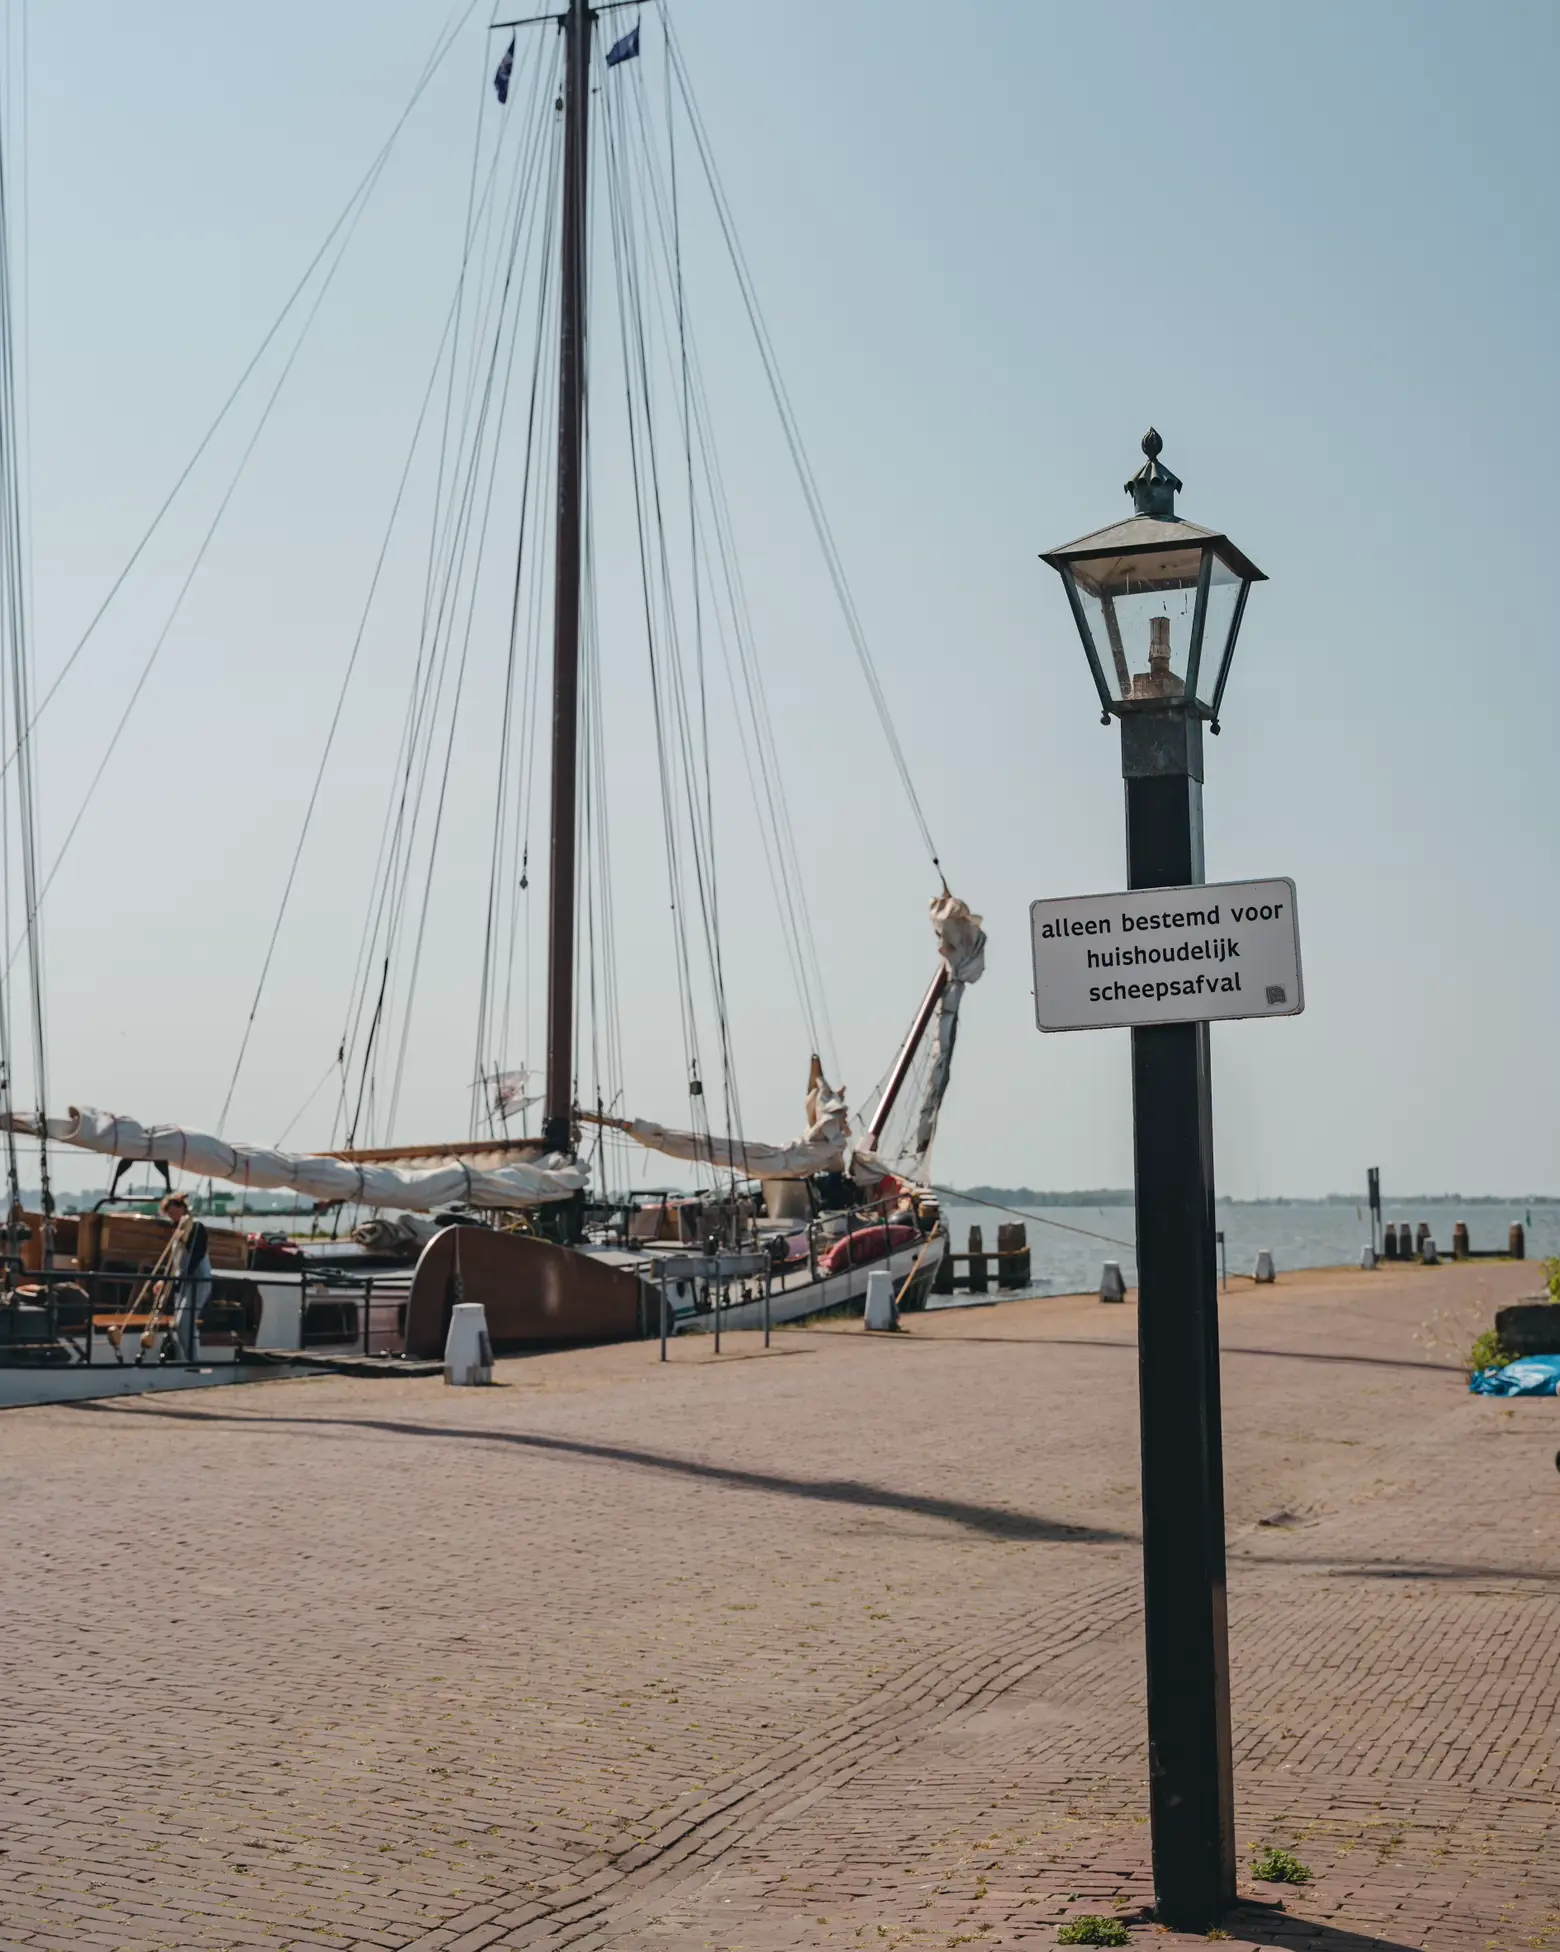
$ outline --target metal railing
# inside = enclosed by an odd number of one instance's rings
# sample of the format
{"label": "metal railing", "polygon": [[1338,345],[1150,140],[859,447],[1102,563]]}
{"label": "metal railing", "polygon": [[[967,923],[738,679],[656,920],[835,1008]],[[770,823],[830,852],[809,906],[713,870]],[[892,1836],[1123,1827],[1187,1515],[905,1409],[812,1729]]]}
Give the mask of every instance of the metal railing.
{"label": "metal railing", "polygon": [[410,1287],[407,1277],[322,1277],[307,1270],[223,1270],[212,1275],[211,1292],[201,1307],[194,1352],[185,1349],[190,1278],[112,1267],[96,1270],[15,1271],[0,1292],[0,1367],[76,1367],[102,1362],[107,1342],[115,1361],[134,1366],[198,1363],[205,1367],[212,1358],[237,1360],[259,1342],[265,1305],[261,1290],[298,1290],[296,1345],[299,1349],[353,1348],[368,1356],[401,1352]]}
{"label": "metal railing", "polygon": [[[756,1234],[751,1251],[725,1249],[705,1254],[669,1252],[652,1258],[648,1278],[659,1291],[661,1356],[665,1359],[668,1334],[675,1331],[677,1313],[668,1291],[668,1283],[693,1287],[693,1307],[685,1313],[712,1318],[715,1351],[719,1352],[723,1316],[733,1307],[762,1302],[762,1324],[766,1348],[771,1340],[771,1298],[859,1271],[863,1278],[859,1295],[849,1280],[839,1305],[846,1306],[865,1297],[867,1275],[886,1258],[913,1245],[912,1240],[895,1240],[894,1227],[913,1227],[924,1243],[938,1232],[902,1209],[895,1197],[824,1215],[814,1215],[783,1232],[768,1235],[768,1244],[806,1234],[806,1257],[779,1262],[771,1258],[765,1238]],[[853,1244],[839,1268],[825,1269],[826,1256],[843,1242],[859,1239],[867,1250],[859,1259]],[[742,1281],[740,1302],[731,1300],[731,1286]]]}
{"label": "metal railing", "polygon": [[261,1299],[248,1290],[255,1280],[284,1283],[302,1276],[253,1276],[228,1270],[212,1276],[210,1293],[201,1307],[194,1352],[186,1349],[191,1277],[129,1268],[19,1270],[12,1267],[0,1295],[0,1365],[14,1367],[89,1366],[99,1359],[106,1340],[118,1362],[188,1362],[204,1339],[214,1350],[252,1339],[261,1317]]}

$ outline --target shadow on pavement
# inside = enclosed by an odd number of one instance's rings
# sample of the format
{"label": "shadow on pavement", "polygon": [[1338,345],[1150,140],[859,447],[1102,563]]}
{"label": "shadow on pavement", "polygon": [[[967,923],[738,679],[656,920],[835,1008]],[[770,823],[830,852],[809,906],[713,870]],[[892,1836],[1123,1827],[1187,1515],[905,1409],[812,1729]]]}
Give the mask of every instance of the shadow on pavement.
{"label": "shadow on pavement", "polygon": [[[1458,1375],[1467,1374],[1461,1364],[1345,1353],[1250,1347],[1221,1343],[1221,1356],[1241,1356],[1334,1365],[1343,1364]],[[1136,1339],[1114,1339],[1056,1336],[939,1335],[924,1337],[924,1343],[956,1343],[971,1345],[1015,1346],[1050,1349],[1073,1346],[1136,1353]]]}
{"label": "shadow on pavement", "polygon": [[1320,1555],[1262,1554],[1231,1547],[1228,1555],[1230,1562],[1253,1566],[1308,1569],[1343,1579],[1379,1580],[1405,1582],[1497,1580],[1552,1585],[1560,1582],[1560,1572],[1538,1567],[1522,1568],[1497,1566],[1481,1563],[1410,1562],[1348,1558],[1340,1555]]}
{"label": "shadow on pavement", "polygon": [[203,1423],[230,1423],[247,1427],[286,1425],[301,1429],[335,1427],[356,1431],[372,1430],[392,1435],[502,1445],[624,1465],[725,1484],[734,1488],[878,1510],[899,1511],[943,1520],[990,1538],[1013,1541],[1128,1543],[1134,1535],[1100,1527],[1074,1525],[1019,1511],[931,1496],[921,1496],[855,1480],[812,1480],[737,1468],[625,1447],[520,1432],[454,1428],[411,1421],[342,1417],[282,1417],[152,1406],[143,1397],[130,1405],[113,1398],[74,1405],[83,1413],[103,1415],[126,1414]]}
{"label": "shadow on pavement", "polygon": [[1290,1948],[1290,1952],[1422,1952],[1422,1948],[1407,1942],[1350,1930],[1323,1922],[1303,1919],[1272,1905],[1240,1905],[1223,1919],[1223,1928],[1235,1944],[1280,1948]]}

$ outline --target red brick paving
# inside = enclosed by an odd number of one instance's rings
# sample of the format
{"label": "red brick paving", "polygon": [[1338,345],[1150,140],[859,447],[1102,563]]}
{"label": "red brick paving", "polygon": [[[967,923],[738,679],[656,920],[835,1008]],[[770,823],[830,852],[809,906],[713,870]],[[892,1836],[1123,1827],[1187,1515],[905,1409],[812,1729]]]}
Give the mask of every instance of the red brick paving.
{"label": "red brick paving", "polygon": [[[0,1948],[679,1948],[1048,1946],[1064,1914],[1118,1910],[1144,1945],[1198,1944],[1148,1923],[1132,1311],[1072,1299],[926,1317],[899,1339],[837,1329],[711,1343],[584,1352],[502,1365],[498,1390],[324,1379],[0,1416],[6,1714],[0,1729]],[[1295,1280],[1230,1295],[1223,1335],[1240,1852],[1289,1845],[1316,1875],[1229,1920],[1232,1947],[1502,1951],[1560,1945],[1555,1789],[1560,1403],[1471,1399],[1450,1352],[1536,1271],[1481,1265]]]}

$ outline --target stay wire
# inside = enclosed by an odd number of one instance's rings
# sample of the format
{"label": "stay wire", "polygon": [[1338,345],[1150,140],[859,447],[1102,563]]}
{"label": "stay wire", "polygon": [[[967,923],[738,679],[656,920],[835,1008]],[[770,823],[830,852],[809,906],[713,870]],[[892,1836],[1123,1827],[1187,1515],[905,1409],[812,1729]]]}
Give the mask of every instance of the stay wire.
{"label": "stay wire", "polygon": [[707,956],[712,942],[713,905],[708,885],[711,835],[705,819],[706,799],[697,786],[701,773],[681,646],[661,484],[659,449],[655,428],[654,388],[648,350],[643,274],[634,220],[633,175],[618,140],[615,113],[609,96],[606,121],[613,179],[618,195],[618,242],[622,253],[628,326],[632,336],[633,364],[638,381],[638,410],[643,429],[649,517],[655,542],[656,585],[662,610],[674,751],[680,757],[684,804],[687,816],[691,860]]}
{"label": "stay wire", "polygon": [[[705,829],[710,862],[709,935],[720,1034],[723,1096],[728,1153],[732,1150],[734,1133],[740,1129],[740,1115],[735,1112],[736,1086],[729,1011],[727,1005],[719,914],[719,887],[716,872],[713,766],[711,762],[702,585],[689,401],[689,345],[679,203],[677,197],[675,144],[668,149],[672,198],[672,274],[675,280],[678,365],[690,559],[690,578],[705,810]],[[628,93],[638,115],[643,150],[648,154],[651,146],[645,138],[641,70],[635,65]],[[731,1195],[734,1205],[736,1194],[735,1159],[731,1161]]]}
{"label": "stay wire", "polygon": [[[728,1152],[734,1152],[741,1142],[719,926],[718,889],[707,743],[700,752],[699,729],[691,710],[677,626],[654,428],[653,390],[646,341],[643,287],[633,225],[633,175],[615,139],[615,118],[609,93],[606,121],[620,207],[619,232],[626,274],[624,284],[630,302],[655,537],[665,623],[672,720],[681,766],[695,890],[709,973],[721,1061],[724,1120]],[[712,1177],[718,1177],[712,1145],[708,1161]]]}
{"label": "stay wire", "polygon": [[[624,1072],[608,788],[609,776],[605,739],[605,699],[596,567],[595,505],[586,473],[584,551],[584,726],[583,811],[586,834],[588,939],[587,943],[592,1095],[597,1113],[616,1113],[622,1100]],[[598,1184],[606,1198],[614,1193],[607,1160],[621,1158],[624,1144],[604,1126],[595,1131]]]}
{"label": "stay wire", "polygon": [[453,302],[446,319],[415,423],[338,692],[259,975],[234,1066],[215,1130],[219,1137],[224,1131],[281,933],[359,658],[421,439],[439,371],[454,323]]}
{"label": "stay wire", "polygon": [[[721,642],[740,746],[754,804],[769,883],[785,919],[782,937],[812,1050],[824,1052],[834,1070],[832,1025],[769,710],[732,531],[731,513],[721,474],[691,321],[684,316],[678,331],[680,349],[686,350],[692,386],[685,408],[685,439],[696,439],[741,679],[741,692],[724,630]],[[649,138],[640,94],[636,96],[640,157],[666,256],[672,254],[655,146]]]}
{"label": "stay wire", "polygon": [[700,111],[669,16],[662,16],[680,91],[745,308],[802,492],[849,635],[914,820],[933,866],[942,874],[938,852],[913,782],[825,508],[782,375]]}
{"label": "stay wire", "polygon": [[[525,923],[520,964],[525,975],[521,1020],[528,1054],[536,1036],[529,873],[538,771],[536,755],[541,723],[541,678],[545,655],[547,571],[544,549],[531,551],[530,588],[527,600],[529,644],[521,723],[519,780],[516,789],[514,860],[518,873],[511,901],[501,1053],[505,1068],[509,1061],[508,1035],[513,1019],[513,982],[522,915]],[[536,474],[538,502],[545,505],[555,451],[544,441],[537,449]],[[544,400],[541,419],[545,426],[556,410],[558,376],[555,366],[544,371]],[[551,318],[551,297],[543,299],[542,317]],[[549,274],[557,261],[555,247],[549,243]],[[558,210],[554,194],[551,208]]]}
{"label": "stay wire", "polygon": [[[18,178],[25,182],[25,57],[21,77],[22,108],[18,115],[13,96],[12,17],[8,7],[4,24],[5,84],[0,103],[0,631],[4,638],[9,681],[8,708],[16,739],[16,837],[22,877],[31,1011],[33,1083],[45,1254],[50,1246],[52,1210],[46,1114],[47,1084],[40,920],[38,915],[36,782],[33,767],[29,614],[30,533],[24,521],[25,437],[22,391],[18,384],[16,272],[12,210]],[[8,967],[4,980],[5,1002],[0,1015],[0,1102],[8,1112],[14,1103],[14,1028]],[[18,1148],[8,1128],[6,1149],[11,1213],[21,1204]],[[0,841],[5,853],[5,910],[9,919],[11,845],[9,796],[6,792]],[[8,1250],[15,1245],[9,1218],[4,1232]]]}
{"label": "stay wire", "polygon": [[293,1130],[312,1107],[327,1083],[338,1070],[337,1060],[333,1057],[321,1077],[303,1103],[274,1142],[274,1149],[280,1150]]}
{"label": "stay wire", "polygon": [[[474,122],[460,273],[457,281],[455,347],[448,375],[434,497],[435,519],[430,529],[421,626],[426,637],[440,543],[439,513],[444,509],[446,525],[452,517],[452,508],[445,511],[444,490],[455,391],[460,359],[461,329],[478,214],[476,188],[479,177],[484,121],[480,112]],[[507,119],[497,122],[493,153],[481,208],[486,209],[502,151]],[[486,74],[488,50],[485,44],[480,52],[479,103],[486,106]],[[470,397],[468,382],[462,427],[469,425]]]}
{"label": "stay wire", "polygon": [[[467,0],[465,7],[457,7],[439,33],[419,79],[386,140],[340,212],[159,507],[35,710],[31,724],[35,724],[68,676],[231,411],[345,224],[349,222],[359,201],[372,192],[402,131],[480,0]],[[15,753],[14,747],[0,764],[0,776],[10,769]]]}
{"label": "stay wire", "polygon": [[641,565],[641,583],[657,748],[659,782],[687,1075],[694,1080],[700,1075],[699,1037],[692,982],[671,758],[675,740],[676,686],[671,661],[675,647],[675,629],[669,614],[663,615],[666,643],[664,657],[655,611],[668,612],[664,551],[652,550],[652,533],[665,537],[660,528],[642,330],[635,336],[639,310],[634,288],[635,272],[625,199],[625,174],[621,165],[613,113],[604,105],[604,126],[627,423]]}
{"label": "stay wire", "polygon": [[[495,796],[494,827],[484,939],[474,1074],[479,1080],[483,1074],[486,1052],[497,1049],[491,1019],[496,936],[505,891],[509,805],[509,770],[514,731],[514,698],[525,568],[531,543],[530,517],[532,484],[536,458],[537,417],[542,388],[542,362],[546,335],[553,229],[549,196],[549,219],[541,247],[542,276],[536,307],[536,327],[532,356],[512,588]],[[495,1072],[503,1066],[495,1060]]]}
{"label": "stay wire", "polygon": [[[531,937],[530,862],[536,790],[541,676],[546,654],[547,545],[545,537],[534,547],[517,555],[517,598],[523,607],[526,650],[521,693],[517,767],[514,782],[503,884],[507,929],[503,1001],[495,1038],[497,1071],[507,1070],[511,1063],[510,1040],[514,1019],[514,985],[517,962],[522,970],[524,989],[521,1011],[527,1074],[534,1037]],[[553,425],[557,408],[558,366],[542,358],[544,344],[557,330],[554,289],[558,257],[559,187],[562,162],[561,127],[555,112],[549,181],[545,193],[548,226],[542,244],[543,277],[536,305],[537,339],[535,350],[541,377],[537,427]],[[543,439],[530,444],[531,475],[526,491],[539,510],[552,506],[555,444]],[[523,1129],[529,1128],[522,1109]]]}
{"label": "stay wire", "polygon": [[[331,1140],[340,1134],[350,1145],[355,1141],[367,1084],[367,1067],[389,984],[389,961],[382,971],[377,1000],[369,1021],[367,1052],[355,1105],[349,1105],[349,1074],[375,971],[375,949],[392,880],[392,864],[400,838],[400,825],[396,819],[396,792],[392,784],[389,807],[379,827],[379,848],[369,883],[369,899],[348,993],[348,1009],[338,1053],[343,1086]],[[471,260],[472,216],[472,190],[469,184],[463,244],[452,306],[456,321],[451,331],[451,374],[459,355],[459,311]],[[429,594],[424,589],[424,622],[406,721],[396,749],[396,767],[400,767],[400,755],[413,751],[414,729],[422,655],[426,646],[426,614]],[[449,429],[449,416],[446,409],[435,490],[435,510],[439,504]],[[477,220],[487,208],[499,159],[496,147],[476,215]],[[472,172],[476,172],[480,155],[480,118],[472,147]],[[486,63],[486,44],[481,55]],[[433,374],[437,380],[437,362]]]}
{"label": "stay wire", "polygon": [[[464,692],[485,541],[491,519],[501,448],[499,433],[504,425],[513,373],[513,352],[522,311],[517,301],[509,318],[511,296],[520,297],[539,230],[536,198],[526,194],[540,173],[541,143],[523,153],[511,210],[510,244],[503,284],[492,305],[492,339],[470,446],[470,463],[463,498],[459,548],[447,586],[449,622],[447,645],[453,642],[461,579],[469,556],[474,566],[466,588],[465,613],[423,889],[402,1014],[401,1036],[387,1116],[388,1127],[393,1129],[403,1083],[418,975],[421,967],[451,773],[459,711]],[[487,443],[485,492],[478,490]],[[485,442],[490,419],[496,430],[490,443]],[[476,517],[478,491],[482,492],[480,516]]]}
{"label": "stay wire", "polygon": [[[347,1143],[356,1144],[365,1114],[375,1120],[372,1063],[392,991],[392,976],[415,847],[418,818],[450,641],[440,628],[456,554],[452,527],[461,498],[445,499],[445,485],[450,469],[452,382],[446,393],[446,423],[441,438],[430,555],[416,658],[389,802],[382,827],[383,839],[365,917],[363,941],[342,1041],[349,1063],[359,1070],[356,1097],[346,1123]],[[496,142],[481,197],[466,228],[456,299],[463,306],[478,225],[496,220],[493,190],[503,147]],[[455,440],[457,453],[465,452],[468,429],[464,422]],[[516,145],[523,164],[528,148],[524,130]],[[452,371],[462,354],[452,342]]]}
{"label": "stay wire", "polygon": [[[334,281],[368,204],[361,202],[312,303],[303,324],[260,415],[149,654],[38,895],[38,904],[46,897],[93,800],[132,715],[201,568],[297,360]],[[13,947],[10,961],[18,951]]]}
{"label": "stay wire", "polygon": [[640,584],[658,765],[658,781],[685,1071],[691,1081],[699,1075],[697,1023],[692,1010],[692,988],[681,889],[680,854],[667,758],[667,709],[655,618],[654,581],[647,528],[647,497],[640,452],[641,434],[635,403],[630,335],[631,307],[626,288],[628,254],[623,239],[616,149],[610,115],[603,118],[608,128],[607,144],[609,196],[626,421],[640,567]]}
{"label": "stay wire", "polygon": [[1135,1243],[1051,1219],[1031,1208],[1017,1207],[946,1187],[933,1185],[931,1190],[942,1198],[956,1203],[975,1205],[1029,1219],[1053,1228],[1117,1246],[1136,1253]]}
{"label": "stay wire", "polygon": [[[677,362],[690,560],[690,589],[693,614],[694,653],[697,676],[703,768],[706,832],[713,850],[714,823],[713,788],[705,662],[704,623],[692,434],[689,407],[689,344],[675,141],[671,140],[672,122],[668,115],[672,250],[670,268],[675,290]],[[648,157],[651,148],[644,131],[642,72],[636,63],[628,85],[629,98],[638,112],[642,152]],[[712,884],[712,906],[717,902]]]}
{"label": "stay wire", "polygon": [[[538,437],[554,393],[557,374],[544,360],[545,347],[555,323],[552,312],[559,215],[558,190],[563,156],[556,113],[543,201],[545,221],[540,247],[531,373],[506,660],[504,725],[495,795],[495,853],[490,866],[489,909],[485,938],[482,996],[479,1000],[478,1054],[491,1049],[495,1077],[508,1070],[517,935],[522,907],[528,917],[530,820],[535,778],[535,717],[542,657],[542,580],[545,540],[535,543],[532,506],[539,512],[548,507],[548,443]],[[523,635],[525,649],[519,687],[520,727],[513,726],[514,680]],[[498,942],[507,933],[502,998],[497,993]],[[529,940],[527,936],[525,1036],[529,1039]],[[521,1106],[523,1131],[528,1107]],[[520,760],[511,776],[515,752]]]}
{"label": "stay wire", "polygon": [[[690,820],[690,830],[720,1039],[728,1146],[735,1160],[742,1124],[725,981],[714,846],[713,773],[708,735],[708,708],[704,677],[702,606],[703,551],[698,547],[697,499],[690,515],[691,573],[695,607],[699,761],[695,762],[689,743],[694,738],[675,635],[671,641]],[[670,346],[673,392],[683,436],[685,477],[691,482],[695,419],[691,401],[692,347],[684,295],[675,288],[681,261],[680,218],[674,211],[669,231],[654,149],[647,132],[642,89],[636,87],[629,93],[628,140],[637,128],[640,167],[627,175],[629,184],[642,180],[650,186],[648,201],[657,223],[645,226],[647,237],[660,236],[661,259],[651,258],[652,270],[665,266],[673,284],[671,310],[674,323],[667,335]],[[814,1048],[818,1042],[793,938],[785,941]],[[752,759],[739,710],[737,729],[752,783]],[[760,830],[773,886],[774,865],[761,816]],[[649,290],[659,312],[661,291],[652,274]],[[700,834],[698,782],[702,779],[703,830]]]}

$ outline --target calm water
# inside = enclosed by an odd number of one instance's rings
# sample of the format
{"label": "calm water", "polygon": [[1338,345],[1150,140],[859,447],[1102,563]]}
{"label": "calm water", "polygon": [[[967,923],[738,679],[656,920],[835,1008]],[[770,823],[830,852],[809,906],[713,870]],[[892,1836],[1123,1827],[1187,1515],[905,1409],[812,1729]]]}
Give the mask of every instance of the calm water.
{"label": "calm water", "polygon": [[[1133,1208],[1124,1206],[1094,1208],[1056,1207],[1010,1212],[949,1200],[944,1207],[955,1250],[964,1252],[970,1225],[982,1227],[986,1251],[995,1250],[998,1224],[1022,1218],[1028,1229],[1035,1294],[1059,1294],[1097,1290],[1104,1261],[1118,1260],[1129,1286],[1136,1281]],[[1279,1203],[1250,1204],[1220,1201],[1217,1207],[1217,1226],[1224,1231],[1229,1273],[1251,1274],[1259,1250],[1271,1251],[1278,1271],[1358,1263],[1360,1249],[1370,1241],[1368,1208],[1341,1204]],[[1383,1217],[1391,1222],[1427,1223],[1441,1253],[1449,1254],[1455,1221],[1466,1221],[1473,1249],[1504,1249],[1513,1220],[1526,1226],[1528,1258],[1536,1262],[1560,1254],[1560,1203],[1473,1204],[1441,1199],[1400,1206],[1386,1200]],[[1540,1269],[1535,1265],[1535,1290],[1543,1285]]]}

